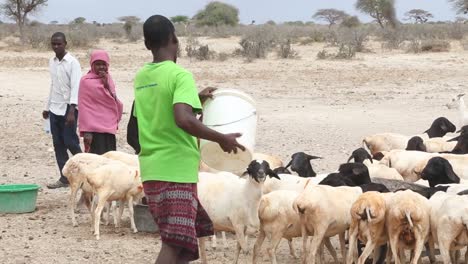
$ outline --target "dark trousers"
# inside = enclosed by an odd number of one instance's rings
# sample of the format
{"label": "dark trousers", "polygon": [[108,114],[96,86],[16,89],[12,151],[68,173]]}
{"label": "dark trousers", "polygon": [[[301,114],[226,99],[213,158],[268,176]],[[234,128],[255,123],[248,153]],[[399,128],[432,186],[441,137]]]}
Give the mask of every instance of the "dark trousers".
{"label": "dark trousers", "polygon": [[74,155],[82,152],[79,142],[79,138],[76,132],[77,126],[78,111],[75,109],[75,123],[70,126],[65,126],[66,116],[68,112],[68,107],[67,109],[67,113],[63,116],[56,115],[51,112],[49,114],[50,121],[50,125],[53,141],[56,159],[61,174],[60,181],[64,183],[68,183],[68,179],[63,176],[62,171],[65,164],[69,158],[67,151],[68,150]]}
{"label": "dark trousers", "polygon": [[98,133],[94,132],[92,133],[93,137],[89,152],[92,153],[96,154],[101,155],[109,151],[115,151],[116,149],[116,138],[114,134],[102,133]]}

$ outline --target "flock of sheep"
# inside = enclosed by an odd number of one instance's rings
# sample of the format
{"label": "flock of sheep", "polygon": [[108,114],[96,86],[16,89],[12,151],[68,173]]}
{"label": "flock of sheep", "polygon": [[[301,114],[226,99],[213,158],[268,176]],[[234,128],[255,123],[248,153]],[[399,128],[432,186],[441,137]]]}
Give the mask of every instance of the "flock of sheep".
{"label": "flock of sheep", "polygon": [[[468,145],[468,126],[462,126],[456,137],[447,135],[456,131],[455,125],[443,117],[436,119],[428,130],[419,135],[409,136],[393,133],[384,133],[368,136],[363,139],[364,147],[354,150],[347,162],[340,165],[336,172],[316,175],[310,160],[321,158],[301,152],[293,154],[289,163],[285,167],[278,157],[257,153],[245,172],[217,172],[201,162],[199,175],[198,192],[199,199],[214,223],[215,232],[226,232],[234,233],[237,241],[235,260],[237,264],[241,252],[248,253],[247,237],[252,234],[257,236],[253,251],[253,263],[258,263],[263,242],[266,237],[270,241],[267,252],[272,263],[276,263],[276,248],[283,237],[287,240],[292,258],[297,258],[292,242],[293,238],[303,237],[302,263],[324,262],[323,245],[327,248],[336,264],[339,260],[329,238],[339,235],[343,263],[364,263],[372,253],[374,264],[394,259],[395,263],[405,262],[405,250],[411,250],[411,263],[416,264],[420,259],[425,245],[431,262],[435,263],[435,247],[439,249],[444,263],[458,263],[460,251],[468,246],[468,195]],[[137,233],[133,218],[133,203],[141,199],[143,194],[136,155],[113,151],[100,156],[86,153],[76,155],[69,160],[62,171],[70,181],[71,193],[70,203],[73,225],[77,225],[74,211],[77,191],[82,188],[82,197],[91,212],[94,233],[99,240],[99,225],[103,208],[107,206],[107,222],[109,221],[110,201],[120,201],[119,213],[114,213],[114,222],[118,227],[125,203],[128,203],[132,228]],[[206,238],[200,238],[201,261],[206,264]],[[455,98],[460,110],[464,109],[462,95]],[[214,248],[217,240],[215,235],[212,240]]]}

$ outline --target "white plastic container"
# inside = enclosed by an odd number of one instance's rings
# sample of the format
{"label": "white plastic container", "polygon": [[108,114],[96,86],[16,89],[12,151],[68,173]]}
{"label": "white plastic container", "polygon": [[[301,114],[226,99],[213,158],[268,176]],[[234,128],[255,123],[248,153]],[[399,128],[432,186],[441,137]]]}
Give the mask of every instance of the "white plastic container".
{"label": "white plastic container", "polygon": [[245,171],[252,159],[254,151],[257,120],[257,115],[255,101],[248,95],[240,91],[233,89],[218,89],[213,94],[213,99],[208,99],[203,106],[203,123],[208,127],[224,134],[233,133],[242,133],[242,136],[237,140],[240,144],[246,147],[245,151],[238,150],[237,154],[224,152],[217,143],[204,140],[201,140],[200,146],[201,156],[202,160],[210,167],[217,170],[237,173]]}
{"label": "white plastic container", "polygon": [[49,134],[50,132],[50,120],[48,117],[46,120],[45,118],[43,125],[43,129],[46,134]]}

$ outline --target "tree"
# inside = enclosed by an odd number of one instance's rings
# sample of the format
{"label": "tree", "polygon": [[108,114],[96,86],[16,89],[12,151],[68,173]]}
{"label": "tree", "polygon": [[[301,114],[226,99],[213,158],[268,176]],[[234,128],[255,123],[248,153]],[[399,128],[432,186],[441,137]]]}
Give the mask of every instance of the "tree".
{"label": "tree", "polygon": [[86,22],[86,18],[82,17],[78,17],[76,18],[69,24],[74,25],[82,25]]}
{"label": "tree", "polygon": [[27,16],[31,13],[37,12],[40,8],[47,5],[47,0],[7,0],[2,4],[0,6],[0,11],[7,17],[13,19],[16,23],[19,29],[21,41],[23,43],[25,42],[24,27],[27,21]]}
{"label": "tree", "polygon": [[415,24],[420,23],[422,24],[425,23],[430,19],[428,18],[433,18],[433,16],[430,12],[420,9],[413,9],[405,13],[406,20],[413,20]]}
{"label": "tree", "polygon": [[348,28],[352,28],[359,27],[361,23],[358,17],[356,16],[349,16],[345,18],[344,18],[340,25]]}
{"label": "tree", "polygon": [[451,4],[452,2],[453,7],[457,12],[459,14],[464,13],[464,14],[468,13],[468,0],[448,0]]}
{"label": "tree", "polygon": [[393,27],[396,27],[398,22],[394,5],[394,0],[357,0],[356,7],[358,10],[369,15],[375,19],[382,28],[383,28],[388,24]]}
{"label": "tree", "polygon": [[205,9],[201,10],[194,17],[195,22],[196,20],[197,25],[205,26],[214,26],[227,25],[234,26],[239,23],[239,12],[237,8],[231,5],[220,2],[214,1],[206,5]]}
{"label": "tree", "polygon": [[182,15],[178,15],[178,16],[171,17],[171,20],[172,22],[177,24],[180,23],[184,24],[188,22],[189,21],[189,17],[187,16]]}
{"label": "tree", "polygon": [[57,25],[59,22],[55,20],[51,21],[48,23],[52,25]]}
{"label": "tree", "polygon": [[124,23],[123,27],[126,33],[127,37],[128,38],[129,38],[130,40],[133,27],[139,23],[140,22],[140,18],[135,16],[125,16],[117,18],[119,21],[124,22]]}
{"label": "tree", "polygon": [[334,25],[340,22],[344,19],[349,16],[346,12],[340,10],[334,9],[319,9],[313,16],[314,19],[327,21],[329,25],[329,28]]}

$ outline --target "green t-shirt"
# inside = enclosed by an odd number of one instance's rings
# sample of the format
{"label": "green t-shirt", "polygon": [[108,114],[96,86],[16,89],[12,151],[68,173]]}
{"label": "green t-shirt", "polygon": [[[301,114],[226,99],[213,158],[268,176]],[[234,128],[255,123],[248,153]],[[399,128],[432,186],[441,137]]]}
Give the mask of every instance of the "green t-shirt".
{"label": "green t-shirt", "polygon": [[196,183],[198,179],[198,173],[200,158],[200,154],[196,138],[187,133],[176,125],[173,108],[175,103],[183,103],[192,106],[195,112],[199,112],[202,108],[197,89],[192,74],[172,61],[166,61],[159,63],[148,63],[138,71],[134,81],[135,95],[135,110],[133,114],[137,117],[139,132],[139,142],[142,150],[139,154],[140,170],[142,182],[152,180],[183,183]]}

